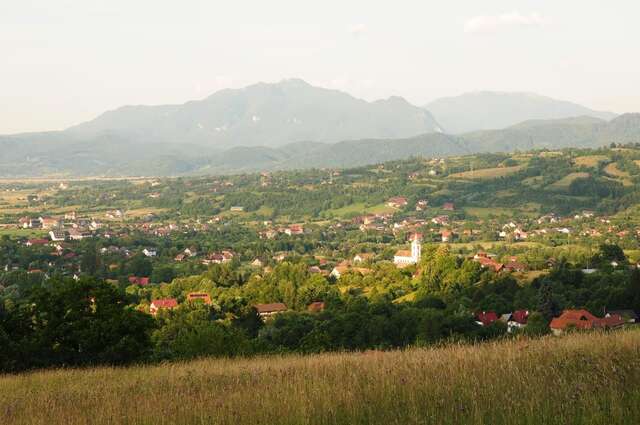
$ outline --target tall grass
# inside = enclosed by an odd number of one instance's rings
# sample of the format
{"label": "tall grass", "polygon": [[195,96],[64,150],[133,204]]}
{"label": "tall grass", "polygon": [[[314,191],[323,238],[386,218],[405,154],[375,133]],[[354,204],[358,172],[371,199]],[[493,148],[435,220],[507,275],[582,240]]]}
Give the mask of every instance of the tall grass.
{"label": "tall grass", "polygon": [[386,424],[640,424],[640,330],[606,333],[578,334],[563,337],[490,343],[474,346],[460,346],[387,352],[347,353],[226,360],[212,359],[143,367],[45,371],[0,377],[0,424],[9,424]]}

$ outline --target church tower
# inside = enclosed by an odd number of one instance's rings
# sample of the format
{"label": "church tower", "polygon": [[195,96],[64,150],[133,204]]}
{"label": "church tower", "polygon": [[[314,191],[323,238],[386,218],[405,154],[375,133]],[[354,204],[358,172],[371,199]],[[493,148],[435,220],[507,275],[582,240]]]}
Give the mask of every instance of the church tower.
{"label": "church tower", "polygon": [[417,233],[412,236],[411,252],[411,256],[413,260],[417,263],[420,261],[421,255],[421,243],[422,235],[418,233]]}

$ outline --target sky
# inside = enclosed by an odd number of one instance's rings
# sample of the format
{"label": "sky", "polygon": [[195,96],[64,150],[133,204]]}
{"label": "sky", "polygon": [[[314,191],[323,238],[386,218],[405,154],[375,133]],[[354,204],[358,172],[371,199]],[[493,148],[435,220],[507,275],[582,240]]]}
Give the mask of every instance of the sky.
{"label": "sky", "polygon": [[446,1],[416,0],[376,1],[226,0],[0,0],[0,134],[61,129],[93,118],[105,111],[132,104],[169,104],[204,98],[217,90],[299,77],[314,85],[342,90],[360,98],[371,100],[398,95],[420,106],[439,97],[481,90],[532,92],[620,113],[640,110],[639,2],[635,0],[456,0]]}

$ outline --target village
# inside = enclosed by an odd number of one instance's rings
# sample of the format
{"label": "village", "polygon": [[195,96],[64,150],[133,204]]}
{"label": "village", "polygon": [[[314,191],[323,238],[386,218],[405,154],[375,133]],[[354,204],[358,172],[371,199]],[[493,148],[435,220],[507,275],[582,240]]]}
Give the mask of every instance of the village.
{"label": "village", "polygon": [[[263,206],[257,208],[242,198],[243,190],[258,186],[266,194],[282,185],[282,176],[262,173],[254,180],[244,176],[227,179],[180,181],[180,191],[173,187],[177,183],[158,179],[136,184],[137,200],[121,202],[117,200],[127,183],[111,184],[111,192],[95,192],[99,208],[57,205],[72,193],[87,193],[87,185],[68,183],[23,190],[26,210],[60,211],[54,214],[9,214],[16,221],[3,225],[13,235],[5,238],[5,249],[14,254],[4,256],[4,273],[23,272],[44,277],[67,276],[77,280],[83,275],[99,273],[107,281],[141,295],[137,307],[155,316],[159,311],[177,308],[181,303],[199,300],[210,306],[213,294],[205,291],[184,292],[180,297],[154,298],[154,288],[170,284],[173,280],[205,272],[213,265],[223,265],[239,271],[248,279],[266,276],[282,263],[305,264],[305,275],[315,276],[343,291],[354,291],[351,280],[355,279],[365,295],[372,284],[361,283],[376,278],[391,264],[397,271],[394,279],[402,279],[404,289],[397,294],[396,301],[411,299],[423,278],[423,247],[444,247],[457,262],[476,263],[479,270],[496,276],[505,275],[524,286],[565,262],[571,262],[585,274],[597,273],[603,266],[607,272],[638,268],[640,227],[633,221],[585,208],[562,214],[551,211],[537,214],[527,206],[519,212],[514,209],[472,207],[454,196],[392,195],[364,214],[358,214],[356,209],[340,214],[321,213],[316,219],[278,216]],[[635,311],[606,305],[598,313],[600,318],[583,309],[567,309],[548,324],[555,334],[569,327],[586,328],[612,328],[636,321]],[[477,326],[487,326],[497,321],[505,322],[509,332],[526,326],[529,309],[511,311],[479,310],[473,312]],[[191,212],[187,209],[166,207],[172,203],[168,194],[193,197],[204,189],[218,202]],[[280,300],[264,299],[264,303],[251,303],[263,320],[292,309]],[[593,258],[602,244],[622,247],[626,254],[602,262]],[[317,176],[318,187],[334,186],[346,177],[342,171],[332,171],[327,177]],[[442,179],[444,160],[431,160],[425,174],[430,179]],[[325,300],[319,298],[295,309],[317,313],[325,309]],[[421,174],[414,171],[407,174],[411,186],[419,181]],[[398,171],[380,166],[373,172],[396,175]],[[7,188],[5,193],[15,194],[16,189]]]}

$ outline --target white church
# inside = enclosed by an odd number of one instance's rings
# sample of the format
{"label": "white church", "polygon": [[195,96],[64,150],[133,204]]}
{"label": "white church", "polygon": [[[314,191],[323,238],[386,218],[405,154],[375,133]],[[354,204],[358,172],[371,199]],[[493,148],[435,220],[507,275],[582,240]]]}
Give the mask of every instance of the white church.
{"label": "white church", "polygon": [[421,249],[422,235],[419,233],[415,233],[410,236],[411,244],[411,250],[399,250],[395,253],[394,258],[394,263],[399,267],[404,267],[409,265],[416,264],[420,261],[421,255]]}

